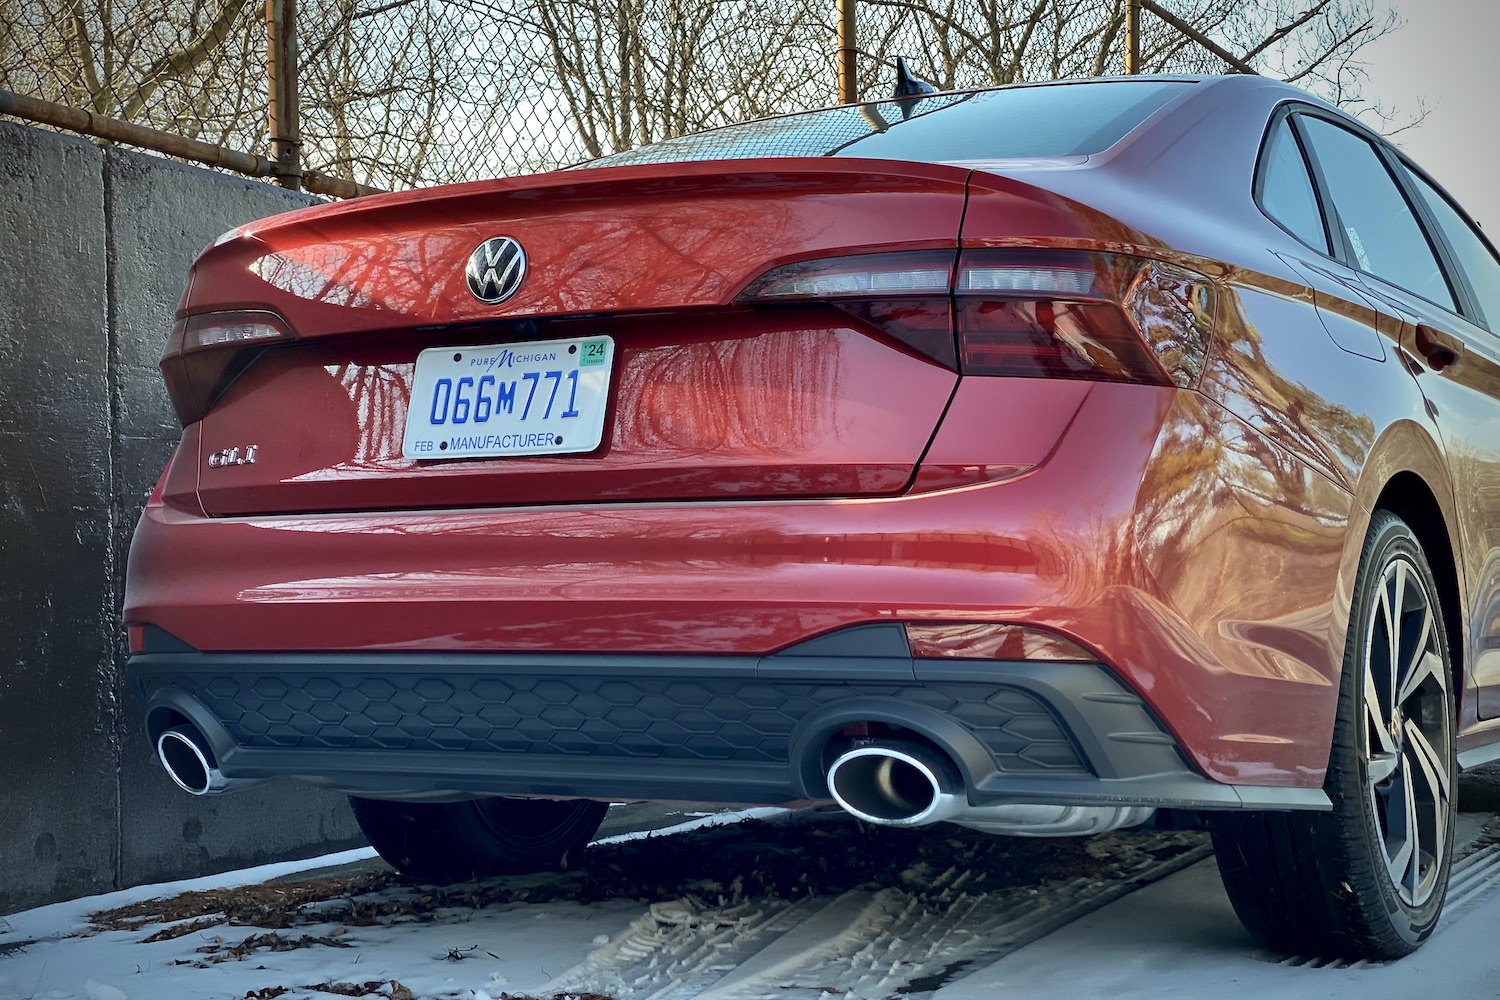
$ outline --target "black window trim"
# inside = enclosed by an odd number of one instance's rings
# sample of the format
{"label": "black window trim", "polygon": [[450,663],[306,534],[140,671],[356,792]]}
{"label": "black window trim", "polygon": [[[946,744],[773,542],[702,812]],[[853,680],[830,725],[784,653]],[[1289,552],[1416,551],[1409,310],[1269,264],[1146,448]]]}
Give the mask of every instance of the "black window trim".
{"label": "black window trim", "polygon": [[[1331,258],[1360,276],[1387,284],[1434,306],[1474,322],[1474,314],[1466,278],[1454,279],[1462,270],[1455,268],[1446,240],[1434,225],[1417,192],[1410,190],[1407,182],[1393,166],[1401,159],[1388,140],[1353,119],[1317,106],[1298,102],[1287,102],[1277,108],[1277,114],[1289,118],[1310,166],[1319,201],[1324,210],[1325,224],[1332,231],[1334,253]],[[1327,180],[1312,144],[1297,121],[1300,116],[1316,117],[1344,130],[1371,144],[1428,243],[1453,300],[1453,304],[1445,305],[1361,268],[1332,199]],[[1323,256],[1330,257],[1329,253],[1308,247]]]}
{"label": "black window trim", "polygon": [[1428,184],[1479,238],[1483,246],[1500,262],[1493,243],[1456,200],[1429,174],[1397,149],[1385,142],[1382,150],[1407,199],[1415,205],[1419,220],[1425,228],[1449,274],[1450,285],[1454,285],[1460,308],[1459,313],[1463,318],[1493,334],[1497,333],[1495,324],[1500,324],[1500,317],[1491,318],[1486,316],[1469,276],[1443,228],[1427,204],[1425,197],[1401,168]]}
{"label": "black window trim", "polygon": [[1357,274],[1363,274],[1332,196],[1326,175],[1310,139],[1298,119],[1309,111],[1320,110],[1310,105],[1290,105],[1286,113],[1288,124],[1296,136],[1308,162],[1316,196],[1324,214],[1331,250],[1323,253]]}
{"label": "black window trim", "polygon": [[[1283,103],[1274,110],[1262,137],[1254,175],[1252,196],[1257,207],[1266,218],[1302,245],[1328,258],[1330,248],[1336,247],[1333,236],[1335,229],[1330,212],[1332,208],[1323,195],[1307,144],[1291,119],[1297,106],[1293,103]],[[1268,162],[1273,138],[1283,122],[1287,123],[1288,130],[1307,170],[1325,237],[1325,247],[1321,249],[1309,244],[1268,211],[1263,200],[1269,166]]]}

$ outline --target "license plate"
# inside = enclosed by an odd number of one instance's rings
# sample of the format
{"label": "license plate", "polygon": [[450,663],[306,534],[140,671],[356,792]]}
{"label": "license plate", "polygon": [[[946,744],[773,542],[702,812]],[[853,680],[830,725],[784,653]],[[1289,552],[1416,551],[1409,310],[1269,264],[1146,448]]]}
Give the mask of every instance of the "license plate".
{"label": "license plate", "polygon": [[602,438],[614,349],[612,337],[601,337],[470,347],[433,348],[422,351],[417,358],[402,451],[406,458],[435,459],[564,454],[596,450]]}

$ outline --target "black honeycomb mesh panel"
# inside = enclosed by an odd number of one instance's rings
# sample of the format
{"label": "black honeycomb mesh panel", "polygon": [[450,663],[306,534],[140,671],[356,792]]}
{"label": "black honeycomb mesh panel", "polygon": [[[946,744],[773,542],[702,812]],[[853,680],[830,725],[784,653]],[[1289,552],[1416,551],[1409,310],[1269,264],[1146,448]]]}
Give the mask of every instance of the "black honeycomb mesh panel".
{"label": "black honeycomb mesh panel", "polygon": [[1048,708],[1029,693],[1013,687],[966,683],[852,684],[713,678],[518,675],[478,676],[464,675],[301,673],[206,674],[182,672],[142,677],[146,696],[167,685],[199,698],[240,746],[249,748],[431,751],[628,758],[659,758],[786,763],[790,736],[802,718],[827,704],[852,698],[890,697],[945,713],[972,731],[992,752],[1002,772],[1088,773],[1070,739]]}

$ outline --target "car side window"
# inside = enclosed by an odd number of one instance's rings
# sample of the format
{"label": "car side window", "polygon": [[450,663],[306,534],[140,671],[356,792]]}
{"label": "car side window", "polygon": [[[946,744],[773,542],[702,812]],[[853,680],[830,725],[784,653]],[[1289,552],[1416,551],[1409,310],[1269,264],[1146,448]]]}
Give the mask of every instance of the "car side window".
{"label": "car side window", "polygon": [[1470,221],[1432,185],[1423,178],[1408,170],[1407,173],[1445,236],[1469,282],[1482,315],[1476,318],[1484,321],[1491,331],[1500,333],[1500,262]]}
{"label": "car side window", "polygon": [[1288,120],[1284,117],[1274,129],[1263,156],[1261,184],[1259,196],[1262,209],[1274,220],[1303,242],[1325,254],[1330,252],[1323,219],[1306,161]]}
{"label": "car side window", "polygon": [[1335,210],[1359,268],[1447,308],[1455,309],[1455,302],[1437,258],[1413,212],[1373,144],[1353,132],[1321,118],[1305,115],[1299,117],[1317,160]]}

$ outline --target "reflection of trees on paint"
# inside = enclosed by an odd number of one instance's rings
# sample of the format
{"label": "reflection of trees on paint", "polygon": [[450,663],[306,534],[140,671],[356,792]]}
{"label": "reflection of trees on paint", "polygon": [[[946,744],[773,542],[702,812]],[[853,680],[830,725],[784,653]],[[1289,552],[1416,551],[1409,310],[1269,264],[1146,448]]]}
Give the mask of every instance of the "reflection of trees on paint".
{"label": "reflection of trees on paint", "polygon": [[[1211,374],[1213,394],[1227,400],[1239,416],[1203,395],[1180,395],[1165,422],[1140,492],[1135,528],[1143,559],[1163,597],[1190,623],[1219,663],[1232,672],[1320,684],[1337,670],[1332,654],[1342,643],[1342,618],[1333,604],[1351,497],[1334,483],[1355,481],[1376,436],[1371,418],[1324,398],[1274,367],[1240,297],[1227,295],[1220,326],[1221,359]],[[1310,307],[1298,305],[1275,316],[1318,322]]]}
{"label": "reflection of trees on paint", "polygon": [[778,331],[757,336],[646,348],[631,356],[620,376],[614,440],[638,449],[742,453],[795,454],[806,452],[809,442],[836,440],[843,429],[834,422],[841,414],[834,401],[839,393],[841,339],[824,332]]}
{"label": "reflection of trees on paint", "polygon": [[[827,218],[805,211],[801,197],[788,197],[783,177],[761,173],[599,188],[586,173],[579,182],[549,189],[553,198],[569,206],[520,231],[530,256],[524,294],[508,306],[508,317],[721,302],[757,263],[773,259],[801,241],[826,238]],[[276,248],[249,262],[249,271],[276,289],[310,302],[383,313],[379,325],[389,326],[392,313],[423,324],[451,315],[457,301],[468,301],[463,270],[478,237],[465,219],[445,229],[399,214],[366,216],[361,231]],[[462,199],[457,206],[519,218],[535,211],[533,192],[522,191],[509,197]],[[843,194],[848,177],[834,174],[804,179],[798,195]],[[867,189],[900,191],[910,180],[866,171],[860,180]],[[962,187],[957,183],[932,198],[946,200],[956,228]],[[754,197],[774,190],[781,198]]]}
{"label": "reflection of trees on paint", "polygon": [[334,241],[309,243],[277,250],[250,262],[250,271],[272,286],[307,301],[351,308],[394,311],[415,315],[430,314],[434,304],[442,298],[446,285],[432,276],[452,272],[454,260],[464,261],[472,247],[455,236],[422,232],[349,238]]}
{"label": "reflection of trees on paint", "polygon": [[[1481,559],[1487,557],[1490,563],[1500,565],[1500,437],[1462,436],[1450,427],[1445,439],[1448,449],[1448,461],[1461,517],[1470,523],[1473,536],[1470,545]],[[1500,409],[1500,401],[1488,400],[1491,414]],[[1500,591],[1500,574],[1496,575],[1495,587]],[[1476,414],[1482,423],[1484,414]]]}
{"label": "reflection of trees on paint", "polygon": [[1195,384],[1200,376],[1212,334],[1215,305],[1214,285],[1201,275],[1160,261],[1144,262],[1126,300],[1132,318],[1157,357],[1176,384],[1187,386]]}
{"label": "reflection of trees on paint", "polygon": [[[1220,316],[1219,342],[1226,352],[1225,363],[1216,367],[1214,374],[1215,388],[1252,427],[1308,460],[1338,481],[1353,485],[1375,441],[1375,426],[1370,417],[1324,398],[1305,385],[1291,381],[1265,354],[1263,337],[1246,312],[1241,296],[1261,294],[1241,289],[1240,295],[1227,295]],[[1313,325],[1309,328],[1321,337],[1318,320],[1310,307],[1297,307],[1301,322]]]}
{"label": "reflection of trees on paint", "polygon": [[[1025,536],[1057,551],[1061,570],[1055,581],[1056,601],[1070,610],[1058,621],[1084,635],[1121,636],[1120,653],[1149,646],[1154,662],[1142,665],[1142,677],[1155,674],[1166,663],[1179,663],[1186,676],[1203,670],[1323,687],[1337,669],[1334,652],[1342,641],[1343,622],[1333,606],[1350,500],[1333,477],[1361,466],[1376,436],[1371,418],[1318,396],[1274,367],[1261,338],[1232,292],[1224,292],[1216,362],[1206,376],[1208,393],[1177,392],[1152,435],[1140,485],[1129,503],[1088,514],[1077,509],[1039,514],[1028,520]],[[1275,728],[1246,718],[1244,733],[1267,733]],[[1202,709],[1226,718],[1239,709],[1218,705]],[[1243,420],[1210,397],[1229,398]],[[1315,471],[1311,460],[1330,468],[1328,476]],[[1309,305],[1304,319],[1318,322]],[[1305,307],[1291,304],[1288,318]]]}
{"label": "reflection of trees on paint", "polygon": [[356,414],[359,431],[355,453],[345,465],[375,466],[389,463],[392,458],[400,456],[410,394],[410,383],[413,371],[413,365],[346,365],[330,366],[328,370],[337,377],[347,393]]}

